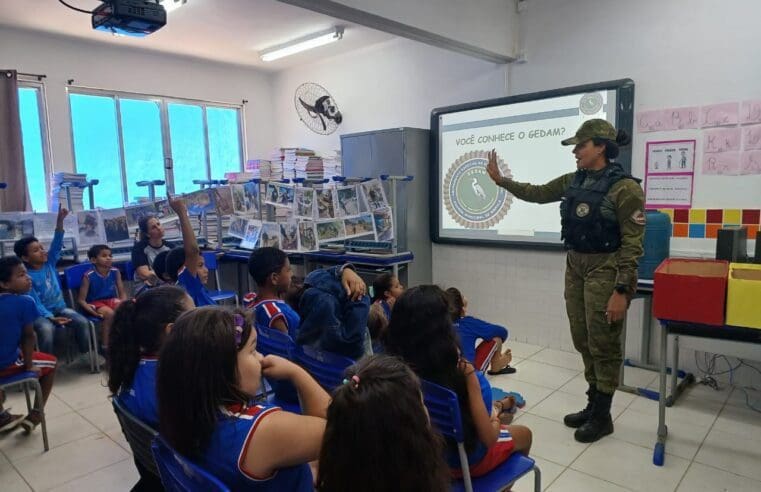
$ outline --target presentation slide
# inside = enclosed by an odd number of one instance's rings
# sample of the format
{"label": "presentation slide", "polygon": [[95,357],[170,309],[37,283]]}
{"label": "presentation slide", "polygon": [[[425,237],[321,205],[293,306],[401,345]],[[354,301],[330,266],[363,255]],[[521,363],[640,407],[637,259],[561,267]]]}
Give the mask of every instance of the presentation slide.
{"label": "presentation slide", "polygon": [[496,149],[502,174],[515,180],[540,185],[576,169],[571,146],[561,146],[560,141],[573,135],[586,119],[601,118],[616,124],[617,89],[602,89],[510,103],[450,111],[445,108],[434,110],[437,125],[438,147],[438,167],[432,175],[437,177],[438,190],[435,196],[438,219],[433,237],[440,242],[502,242],[553,245],[561,245],[559,203],[537,204],[519,200],[492,182],[486,171],[489,150]]}

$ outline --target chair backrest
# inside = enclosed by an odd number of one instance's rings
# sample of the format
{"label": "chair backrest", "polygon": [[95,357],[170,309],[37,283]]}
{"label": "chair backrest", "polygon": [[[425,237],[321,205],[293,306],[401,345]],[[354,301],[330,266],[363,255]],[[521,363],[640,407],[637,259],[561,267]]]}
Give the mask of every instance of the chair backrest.
{"label": "chair backrest", "polygon": [[128,261],[124,263],[124,266],[125,280],[130,281],[134,280],[135,269],[134,269],[132,261]]}
{"label": "chair backrest", "polygon": [[311,374],[323,388],[330,392],[342,383],[345,376],[345,372],[346,368],[354,364],[354,360],[347,357],[323,351],[307,346],[299,346],[294,354],[294,360]]}
{"label": "chair backrest", "polygon": [[88,261],[86,263],[82,263],[69,267],[64,270],[64,276],[66,283],[66,288],[73,291],[78,289],[81,285],[84,274],[93,268],[93,264]]}
{"label": "chair backrest", "polygon": [[206,268],[210,271],[214,271],[217,270],[217,259],[216,252],[212,251],[203,251],[202,254]]}
{"label": "chair backrest", "polygon": [[461,414],[457,395],[449,389],[428,381],[421,380],[424,403],[427,409],[432,422],[444,436],[453,438],[459,443],[464,443],[464,436],[461,419]]}
{"label": "chair backrest", "polygon": [[151,450],[152,441],[158,435],[156,431],[131,414],[128,410],[121,405],[116,397],[112,398],[113,407],[121,426],[123,432],[129,444],[135,458],[147,469],[157,476],[159,472]]}
{"label": "chair backrest", "polygon": [[197,491],[214,492],[229,492],[228,488],[214,476],[188,460],[172,449],[161,437],[157,436],[153,441],[152,448],[154,457],[158,468],[162,483],[167,491],[174,492],[193,492]]}
{"label": "chair backrest", "polygon": [[257,351],[264,355],[277,355],[290,360],[292,359],[296,346],[290,336],[275,329],[260,325],[256,325],[257,335]]}

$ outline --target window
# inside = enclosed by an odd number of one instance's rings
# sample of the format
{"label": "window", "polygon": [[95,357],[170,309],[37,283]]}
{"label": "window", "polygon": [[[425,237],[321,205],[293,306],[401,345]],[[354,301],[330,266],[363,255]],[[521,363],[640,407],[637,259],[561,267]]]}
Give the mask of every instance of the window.
{"label": "window", "polygon": [[46,177],[48,169],[49,155],[47,143],[45,108],[41,84],[33,84],[21,83],[18,89],[19,105],[19,110],[24,158],[28,189],[33,211],[44,212],[48,211]]}
{"label": "window", "polygon": [[[134,94],[71,90],[69,95],[76,170],[100,181],[95,190],[95,205],[107,208],[118,207],[148,196],[148,188],[136,185],[138,181],[165,180],[165,165],[167,158],[173,161],[173,185],[175,193],[187,193],[198,188],[192,181],[200,179],[222,179],[227,171],[241,171],[243,160],[241,126],[241,111],[239,107],[229,107],[197,101],[156,98]],[[165,187],[156,187],[156,197],[165,194]]]}

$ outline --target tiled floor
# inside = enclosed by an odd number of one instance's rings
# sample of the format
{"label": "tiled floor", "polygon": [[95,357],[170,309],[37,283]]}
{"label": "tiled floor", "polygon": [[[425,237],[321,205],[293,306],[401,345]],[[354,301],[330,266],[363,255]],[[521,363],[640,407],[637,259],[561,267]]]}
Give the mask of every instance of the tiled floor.
{"label": "tiled floor", "polygon": [[[516,422],[530,427],[534,433],[533,455],[542,471],[542,489],[550,492],[603,491],[757,491],[761,491],[761,415],[748,409],[740,390],[715,391],[703,386],[693,386],[667,414],[669,433],[665,467],[652,466],[652,450],[657,420],[657,403],[619,391],[614,399],[615,434],[589,446],[575,442],[571,431],[562,424],[563,414],[583,407],[586,387],[578,355],[520,343],[513,343],[514,364],[518,370],[517,374],[490,378],[493,385],[502,389],[518,391],[527,399],[527,405],[518,415]],[[130,453],[108,400],[103,376],[86,374],[82,367],[62,368],[47,408],[51,451],[43,453],[39,431],[27,437],[17,432],[0,436],[0,490],[7,492],[38,490],[72,491],[129,490],[137,479]],[[638,386],[655,387],[656,373],[627,367],[626,382]],[[534,490],[530,475],[513,486],[517,492]],[[18,412],[24,408],[22,394],[11,393],[8,401]]]}

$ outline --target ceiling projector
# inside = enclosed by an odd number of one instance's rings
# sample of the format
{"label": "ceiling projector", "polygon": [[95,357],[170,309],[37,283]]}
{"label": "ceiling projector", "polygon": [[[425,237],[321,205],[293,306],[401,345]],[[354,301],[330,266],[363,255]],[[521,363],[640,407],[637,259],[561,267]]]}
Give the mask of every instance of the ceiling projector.
{"label": "ceiling projector", "polygon": [[107,0],[92,11],[92,25],[93,29],[119,35],[142,37],[155,32],[166,24],[166,12],[163,6],[155,1],[143,0]]}

